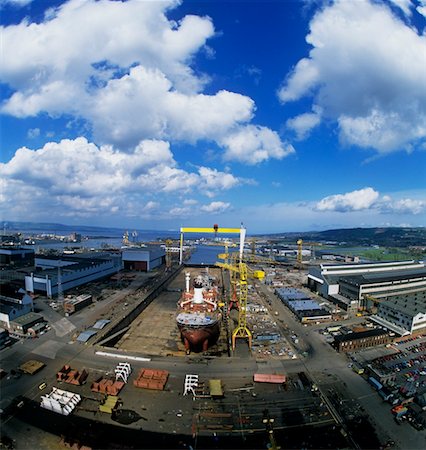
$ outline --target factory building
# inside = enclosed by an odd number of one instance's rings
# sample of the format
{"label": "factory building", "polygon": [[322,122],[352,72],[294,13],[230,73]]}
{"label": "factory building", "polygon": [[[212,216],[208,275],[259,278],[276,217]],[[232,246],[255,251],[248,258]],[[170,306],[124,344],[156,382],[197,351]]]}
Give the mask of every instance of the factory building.
{"label": "factory building", "polygon": [[321,264],[319,268],[314,267],[309,269],[308,280],[308,287],[334,302],[347,311],[355,311],[360,307],[364,307],[367,296],[378,298],[411,293],[426,290],[426,268],[424,263],[412,261],[404,261],[400,262],[389,262],[333,265]]}
{"label": "factory building", "polygon": [[299,319],[303,323],[315,322],[330,321],[332,317],[331,313],[323,308],[315,301],[299,290],[292,288],[278,288],[275,292],[281,300]]}
{"label": "factory building", "polygon": [[27,266],[34,265],[34,256],[35,254],[33,249],[21,248],[0,247],[0,266],[10,266],[18,268]]}
{"label": "factory building", "polygon": [[15,333],[19,335],[26,335],[32,329],[35,331],[31,334],[35,335],[40,326],[43,328],[45,327],[45,322],[43,317],[41,314],[30,312],[17,318],[10,322],[10,332]]}
{"label": "factory building", "polygon": [[2,283],[0,291],[1,292],[0,299],[0,324],[9,330],[11,321],[12,321],[32,311],[33,309],[33,300],[31,296],[26,293],[23,289],[16,290],[10,285]]}
{"label": "factory building", "polygon": [[152,270],[157,267],[161,266],[165,261],[165,249],[160,247],[143,247],[141,248],[131,248],[123,249],[122,254],[122,258],[125,269],[131,270],[142,271],[147,272]]}
{"label": "factory building", "polygon": [[426,291],[413,294],[396,296],[392,296],[378,303],[377,314],[370,317],[373,321],[401,335],[418,334],[426,331]]}
{"label": "factory building", "polygon": [[38,292],[51,298],[53,296],[58,294],[58,288],[59,282],[64,291],[110,276],[118,272],[122,269],[121,254],[103,253],[93,253],[73,255],[72,256],[50,257],[37,256],[35,259],[36,269],[29,275],[25,276],[25,289],[30,292]]}
{"label": "factory building", "polygon": [[387,344],[392,340],[387,331],[380,329],[372,329],[372,330],[357,332],[349,333],[345,335],[336,336],[334,342],[336,347],[339,352],[351,352],[370,347]]}

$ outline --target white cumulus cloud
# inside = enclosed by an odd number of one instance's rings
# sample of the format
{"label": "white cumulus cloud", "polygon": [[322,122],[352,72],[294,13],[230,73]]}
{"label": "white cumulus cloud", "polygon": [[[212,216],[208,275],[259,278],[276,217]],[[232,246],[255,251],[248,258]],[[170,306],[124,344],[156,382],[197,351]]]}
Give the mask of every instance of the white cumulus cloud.
{"label": "white cumulus cloud", "polygon": [[370,208],[375,203],[379,197],[379,193],[370,187],[368,187],[363,189],[357,190],[344,194],[338,194],[325,197],[316,204],[316,209],[320,211],[338,211],[343,212],[352,211],[356,211]]}
{"label": "white cumulus cloud", "polygon": [[[236,131],[250,122],[254,118],[255,105],[253,100],[247,96],[225,90],[207,94],[203,92],[209,80],[207,76],[194,70],[191,65],[196,54],[206,48],[206,43],[215,33],[212,19],[189,14],[177,21],[167,19],[168,12],[181,4],[180,0],[150,1],[71,0],[46,12],[43,22],[33,23],[27,18],[19,24],[1,27],[2,45],[0,80],[12,89],[12,93],[1,105],[1,112],[20,118],[35,116],[43,112],[53,117],[68,115],[87,121],[96,142],[113,145],[122,150],[131,150],[142,140],[152,139],[195,143],[200,140],[213,141],[225,148],[226,159],[245,160],[225,142],[227,138],[234,139]],[[257,144],[252,144],[250,163],[271,158],[281,158],[285,155],[279,135],[266,127],[256,127]]]}
{"label": "white cumulus cloud", "polygon": [[179,168],[167,142],[155,140],[146,140],[139,143],[132,152],[122,153],[107,145],[99,147],[81,137],[74,140],[65,139],[59,142],[49,142],[39,149],[34,150],[24,147],[17,150],[14,156],[9,162],[0,164],[0,176],[3,181],[1,203],[3,209],[23,214],[30,208],[35,215],[43,213],[63,215],[88,215],[113,213],[132,214],[137,210],[145,213],[156,210],[163,196],[168,199],[163,201],[173,201],[173,196],[197,190],[197,194],[202,195],[213,188],[218,192],[233,188],[243,182],[231,174],[203,166],[192,173]]}
{"label": "white cumulus cloud", "polygon": [[221,144],[225,147],[225,152],[224,156],[225,160],[234,160],[249,164],[257,164],[272,158],[281,159],[290,154],[294,153],[295,151],[292,145],[283,143],[277,133],[265,127],[250,125],[240,127],[222,139]]}
{"label": "white cumulus cloud", "polygon": [[200,209],[205,212],[210,213],[221,213],[229,209],[231,205],[227,202],[218,201],[214,201],[209,204],[203,205],[202,205]]}
{"label": "white cumulus cloud", "polygon": [[315,204],[314,209],[317,211],[324,211],[349,212],[367,210],[374,210],[381,214],[402,214],[417,215],[426,211],[426,199],[397,198],[393,198],[389,195],[382,195],[377,191],[370,187],[369,187],[342,194],[337,194],[325,197]]}
{"label": "white cumulus cloud", "polygon": [[[310,24],[310,31],[305,40],[312,46],[309,57],[301,59],[287,78],[279,92],[282,102],[296,101],[306,96],[313,97],[313,107],[321,108],[323,118],[333,121],[338,124],[341,142],[367,148],[373,148],[382,153],[405,149],[426,139],[426,79],[425,72],[426,50],[426,36],[416,31],[416,27],[405,24],[385,3],[362,0],[354,1],[338,0],[326,6],[314,16]],[[409,2],[394,0],[395,4],[409,16]],[[288,122],[297,128],[299,118]]]}

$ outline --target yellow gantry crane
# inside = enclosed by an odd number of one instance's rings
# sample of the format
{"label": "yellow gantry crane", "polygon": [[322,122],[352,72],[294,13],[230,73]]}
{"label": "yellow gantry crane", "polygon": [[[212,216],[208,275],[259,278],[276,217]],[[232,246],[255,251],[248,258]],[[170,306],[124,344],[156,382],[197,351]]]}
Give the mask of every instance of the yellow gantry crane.
{"label": "yellow gantry crane", "polygon": [[[237,259],[237,254],[233,254],[231,254],[231,263],[216,263],[216,265],[231,272],[231,303],[236,301],[238,310],[238,323],[232,334],[232,347],[235,351],[236,341],[239,338],[248,339],[249,348],[251,348],[252,342],[252,334],[247,325],[247,311],[248,289],[248,278],[255,278],[261,280],[265,277],[265,273],[259,270],[255,271],[250,270],[247,265],[243,262],[241,258]],[[226,254],[223,254],[218,256],[222,259],[227,260],[230,255]]]}

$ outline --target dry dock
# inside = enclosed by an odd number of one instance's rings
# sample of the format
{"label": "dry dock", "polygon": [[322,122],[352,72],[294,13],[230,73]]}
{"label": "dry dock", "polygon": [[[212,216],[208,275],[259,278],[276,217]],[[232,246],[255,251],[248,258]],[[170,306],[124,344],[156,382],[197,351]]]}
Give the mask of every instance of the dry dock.
{"label": "dry dock", "polygon": [[[115,348],[129,352],[134,352],[154,356],[185,356],[185,351],[176,322],[176,314],[177,304],[180,298],[185,285],[185,272],[191,272],[191,278],[197,275],[202,269],[190,267],[183,270],[171,281],[166,290],[162,291],[141,313],[132,323],[129,329],[115,345]],[[209,349],[208,354],[218,356],[227,354],[228,349],[226,335],[226,331],[222,322],[220,337],[217,344]],[[209,268],[209,273],[216,278],[218,284],[221,285],[221,269]]]}

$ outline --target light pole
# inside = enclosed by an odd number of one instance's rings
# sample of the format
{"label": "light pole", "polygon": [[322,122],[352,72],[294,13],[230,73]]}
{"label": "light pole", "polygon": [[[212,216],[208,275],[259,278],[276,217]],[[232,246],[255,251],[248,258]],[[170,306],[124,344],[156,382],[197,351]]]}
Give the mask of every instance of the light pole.
{"label": "light pole", "polygon": [[263,413],[264,415],[262,421],[268,434],[269,439],[269,443],[268,448],[272,449],[273,450],[280,450],[281,448],[279,445],[278,447],[275,439],[273,427],[274,419],[269,416],[269,412],[266,408]]}

